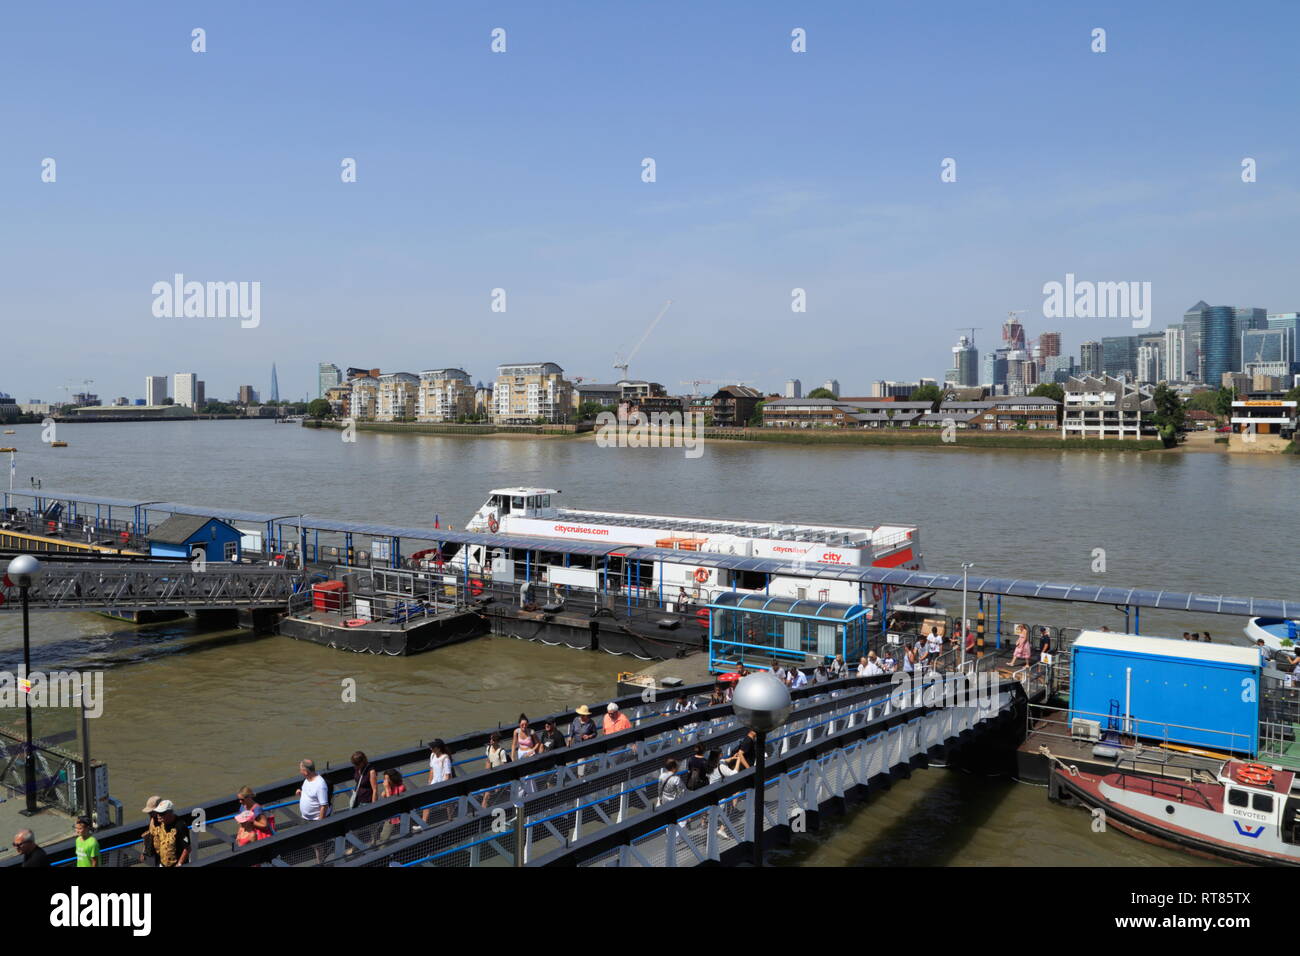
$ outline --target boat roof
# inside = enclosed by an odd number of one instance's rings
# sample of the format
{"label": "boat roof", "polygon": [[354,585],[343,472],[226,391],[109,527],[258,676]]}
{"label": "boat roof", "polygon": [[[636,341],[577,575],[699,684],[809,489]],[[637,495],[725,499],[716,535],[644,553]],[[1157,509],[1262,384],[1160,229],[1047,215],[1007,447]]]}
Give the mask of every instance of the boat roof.
{"label": "boat roof", "polygon": [[520,496],[553,494],[560,494],[559,489],[554,489],[519,486],[521,487],[509,487],[493,489],[490,491],[490,495],[501,495]]}
{"label": "boat roof", "polygon": [[1271,777],[1267,783],[1254,783],[1245,781],[1238,778],[1237,771],[1249,767],[1258,765],[1251,762],[1242,760],[1229,760],[1224,763],[1219,775],[1221,781],[1237,786],[1241,786],[1270,791],[1281,794],[1289,794],[1296,774],[1292,771],[1287,770],[1277,766],[1269,766],[1272,773]]}
{"label": "boat roof", "polygon": [[[803,543],[816,542],[832,546],[849,547],[860,546],[870,541],[879,529],[797,524],[790,522],[763,522],[729,519],[718,519],[660,515],[559,509],[560,514],[567,520],[624,527],[635,527],[666,531],[732,535]],[[896,526],[905,531],[915,530],[912,526]]]}
{"label": "boat roof", "polygon": [[1260,666],[1259,652],[1255,647],[1226,644],[1186,641],[1179,639],[1109,632],[1083,631],[1074,642],[1074,646],[1166,657],[1250,666]]}

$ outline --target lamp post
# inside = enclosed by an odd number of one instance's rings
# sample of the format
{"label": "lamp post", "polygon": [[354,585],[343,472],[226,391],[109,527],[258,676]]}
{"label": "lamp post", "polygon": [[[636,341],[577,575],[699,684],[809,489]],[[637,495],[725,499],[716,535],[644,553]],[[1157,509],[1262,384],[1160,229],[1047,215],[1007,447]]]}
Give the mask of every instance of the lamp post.
{"label": "lamp post", "polygon": [[23,679],[28,682],[25,695],[25,775],[24,785],[26,797],[25,809],[19,812],[26,817],[38,812],[36,804],[36,789],[35,756],[33,744],[33,723],[31,706],[30,675],[29,589],[39,578],[42,572],[42,566],[36,558],[30,555],[19,555],[10,561],[6,574],[7,581],[19,588],[22,602],[22,617],[24,668]]}
{"label": "lamp post", "polygon": [[967,619],[967,580],[968,570],[973,567],[973,563],[963,562],[961,566],[963,571],[962,613],[959,640],[960,644],[960,661],[963,669],[966,661],[966,636],[965,632],[968,626]]}
{"label": "lamp post", "polygon": [[763,805],[765,785],[765,753],[767,733],[781,726],[788,717],[793,705],[789,689],[771,673],[764,671],[748,675],[737,684],[733,696],[733,711],[741,722],[756,732],[756,742],[753,811],[753,864],[760,868],[763,864]]}

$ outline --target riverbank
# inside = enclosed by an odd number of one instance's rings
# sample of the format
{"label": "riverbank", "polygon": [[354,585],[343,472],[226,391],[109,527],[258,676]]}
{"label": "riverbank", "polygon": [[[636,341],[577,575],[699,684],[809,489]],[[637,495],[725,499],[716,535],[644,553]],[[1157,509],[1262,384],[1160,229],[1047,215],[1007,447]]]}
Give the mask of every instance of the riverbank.
{"label": "riverbank", "polygon": [[[788,445],[983,448],[1049,450],[1110,450],[1145,451],[1164,450],[1159,439],[1063,439],[1054,431],[1018,432],[951,431],[946,433],[941,429],[877,430],[730,428],[704,428],[698,434],[667,428],[653,430],[639,428],[639,447],[674,447],[681,444],[681,438],[714,442],[761,442]],[[474,437],[529,437],[598,439],[593,423],[570,425],[509,425],[400,422],[357,422],[354,427],[359,431]],[[328,420],[303,420],[303,427],[341,429],[341,422]]]}

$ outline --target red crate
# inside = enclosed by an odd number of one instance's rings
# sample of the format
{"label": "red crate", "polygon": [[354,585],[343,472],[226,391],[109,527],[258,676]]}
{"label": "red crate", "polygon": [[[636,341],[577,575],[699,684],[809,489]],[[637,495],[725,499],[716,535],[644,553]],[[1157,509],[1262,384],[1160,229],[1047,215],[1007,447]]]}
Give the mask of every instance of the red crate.
{"label": "red crate", "polygon": [[312,588],[314,609],[325,611],[340,611],[346,594],[346,584],[341,581],[329,581],[315,584]]}

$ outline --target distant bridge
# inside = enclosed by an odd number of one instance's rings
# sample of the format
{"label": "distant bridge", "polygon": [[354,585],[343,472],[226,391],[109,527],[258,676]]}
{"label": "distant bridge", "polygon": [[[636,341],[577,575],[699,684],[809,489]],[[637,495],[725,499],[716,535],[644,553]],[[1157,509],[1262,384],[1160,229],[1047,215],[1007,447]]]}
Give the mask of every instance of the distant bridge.
{"label": "distant bridge", "polygon": [[[185,563],[165,564],[130,564],[108,563],[67,564],[45,563],[43,574],[29,590],[29,603],[33,610],[87,611],[92,610],[136,611],[155,609],[184,610],[249,609],[283,609],[304,580],[301,572],[276,567],[215,563],[200,571]],[[0,612],[18,610],[21,606],[20,589],[6,580],[0,581]]]}

